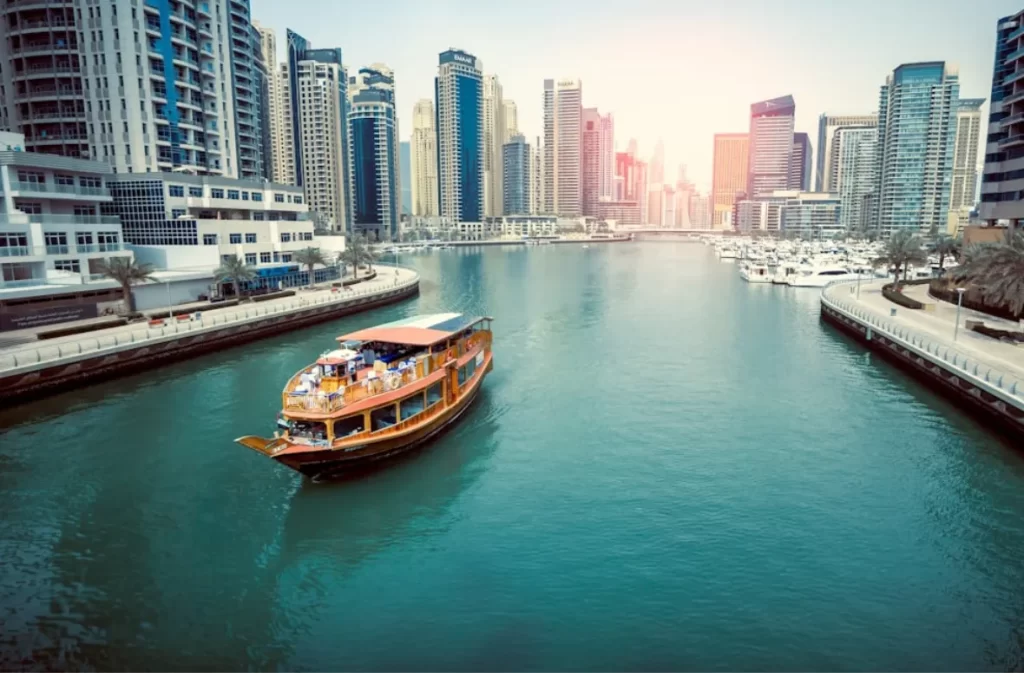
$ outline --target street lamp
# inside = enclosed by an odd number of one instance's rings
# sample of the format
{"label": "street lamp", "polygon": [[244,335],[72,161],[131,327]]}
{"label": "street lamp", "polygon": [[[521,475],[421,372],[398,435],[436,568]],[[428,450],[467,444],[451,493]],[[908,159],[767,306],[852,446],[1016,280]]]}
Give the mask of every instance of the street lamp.
{"label": "street lamp", "polygon": [[858,301],[860,297],[861,278],[862,269],[858,267],[857,272],[857,287],[856,294]]}
{"label": "street lamp", "polygon": [[960,314],[962,303],[963,296],[967,288],[956,288],[958,295],[958,299],[956,316],[956,320],[954,332],[954,342],[958,341],[957,340],[960,321]]}

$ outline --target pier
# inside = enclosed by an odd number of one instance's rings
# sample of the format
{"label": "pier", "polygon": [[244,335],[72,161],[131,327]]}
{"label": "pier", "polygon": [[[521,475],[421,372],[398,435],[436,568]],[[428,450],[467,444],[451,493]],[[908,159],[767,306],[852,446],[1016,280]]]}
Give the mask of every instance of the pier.
{"label": "pier", "polygon": [[969,319],[1005,327],[1006,321],[966,309],[960,311],[961,326],[956,329],[956,308],[929,296],[925,286],[906,287],[907,295],[931,306],[917,310],[898,306],[881,296],[881,288],[887,281],[864,282],[844,281],[824,288],[821,298],[821,318],[850,334],[873,350],[911,371],[954,399],[968,410],[995,421],[1010,433],[1024,437],[1024,346],[1005,343],[964,328],[962,323]]}
{"label": "pier", "polygon": [[348,288],[322,288],[300,291],[293,296],[259,303],[248,303],[224,309],[188,314],[181,319],[173,318],[157,324],[142,322],[0,349],[0,402],[9,403],[63,391],[75,386],[151,368],[175,361],[392,303],[418,294],[419,275],[409,269],[379,266],[376,278]]}

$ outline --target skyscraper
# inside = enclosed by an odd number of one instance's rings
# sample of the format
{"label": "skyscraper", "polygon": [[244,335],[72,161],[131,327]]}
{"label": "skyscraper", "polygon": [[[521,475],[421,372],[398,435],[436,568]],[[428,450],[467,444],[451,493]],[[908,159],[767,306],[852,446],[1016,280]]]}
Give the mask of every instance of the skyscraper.
{"label": "skyscraper", "polygon": [[464,51],[450,49],[439,55],[438,75],[435,79],[435,90],[437,118],[439,203],[441,216],[456,222],[481,222],[485,211],[484,196],[484,112],[482,68],[476,57]]}
{"label": "skyscraper", "polygon": [[665,183],[664,162],[664,146],[663,141],[659,138],[656,144],[649,166],[650,185],[654,186],[659,186]]}
{"label": "skyscraper", "polygon": [[968,223],[971,210],[975,206],[979,173],[978,168],[978,152],[981,128],[981,107],[984,103],[984,99],[960,99],[957,106],[952,180],[951,185],[948,222],[949,233],[955,234]]}
{"label": "skyscraper", "polygon": [[351,212],[350,230],[372,241],[395,240],[399,228],[401,190],[397,125],[394,103],[394,76],[391,70],[381,64],[374,64],[361,70],[348,82],[351,97],[348,118],[350,176],[349,181],[349,196]]}
{"label": "skyscraper", "polygon": [[793,144],[789,168],[788,189],[808,192],[810,184],[812,159],[812,147],[807,133],[794,133]]}
{"label": "skyscraper", "polygon": [[993,225],[1000,219],[1007,219],[1015,227],[1024,216],[1024,204],[1017,176],[1024,170],[1024,61],[1021,57],[1023,46],[1020,27],[1024,26],[1024,10],[1015,14],[999,19],[997,23],[995,60],[987,140],[985,152],[984,180],[979,211],[982,219]]}
{"label": "skyscraper", "polygon": [[516,103],[512,100],[508,99],[503,99],[505,128],[503,143],[508,143],[515,135],[519,133],[518,120],[518,112]]}
{"label": "skyscraper", "polygon": [[484,75],[483,82],[484,142],[484,165],[485,217],[497,217],[502,215],[503,193],[502,182],[503,160],[503,151],[505,128],[503,94],[501,85],[497,75]]}
{"label": "skyscraper", "polygon": [[794,129],[795,103],[791,95],[751,104],[749,140],[749,164],[746,191],[748,197],[754,199],[769,196],[775,191],[786,189],[789,183],[790,161],[794,140]]}
{"label": "skyscraper", "polygon": [[570,217],[579,216],[582,212],[582,84],[578,79],[544,80],[545,178],[545,204],[548,213]]}
{"label": "skyscraper", "polygon": [[596,108],[585,108],[582,114],[583,133],[582,182],[582,214],[597,217],[599,200],[613,198],[613,179],[615,170],[614,155],[613,120],[611,114],[601,115]]}
{"label": "skyscraper", "polygon": [[107,163],[118,173],[174,170],[235,177],[261,174],[263,146],[261,133],[260,46],[250,22],[248,0],[227,0],[219,13],[203,2],[177,13],[169,3],[139,3],[128,0],[106,0],[98,5],[72,0],[58,3],[8,3],[1,12],[4,29],[0,35],[0,87],[6,94],[0,117],[0,127],[24,133],[26,149],[35,152],[87,158]]}
{"label": "skyscraper", "polygon": [[832,179],[835,174],[835,166],[831,158],[834,146],[832,139],[835,133],[836,129],[844,127],[876,127],[878,119],[877,113],[865,115],[831,115],[827,114],[820,115],[818,133],[815,182],[814,192],[829,192],[834,190]]}
{"label": "skyscraper", "polygon": [[749,157],[749,135],[745,133],[726,133],[714,135],[712,202],[712,226],[716,229],[722,229],[734,207],[738,194],[745,194],[748,177]]}
{"label": "skyscraper", "polygon": [[695,192],[691,195],[690,202],[690,218],[693,229],[706,230],[711,229],[711,203],[708,196]]}
{"label": "skyscraper", "polygon": [[831,150],[828,165],[835,165],[834,177],[829,177],[829,182],[840,201],[840,222],[845,232],[863,232],[869,227],[872,214],[865,209],[865,204],[876,189],[875,178],[876,165],[877,129],[875,125],[833,128],[831,133],[833,146]]}
{"label": "skyscraper", "polygon": [[522,134],[516,134],[503,148],[503,173],[504,177],[503,186],[503,214],[529,214],[531,197],[530,197],[532,170],[531,172],[532,149]]}
{"label": "skyscraper", "polygon": [[411,178],[412,214],[416,216],[435,216],[439,215],[437,170],[438,164],[434,105],[430,99],[421,99],[414,105],[411,145]]}
{"label": "skyscraper", "polygon": [[299,133],[295,148],[301,159],[297,164],[303,177],[303,185],[310,211],[325,220],[325,224],[335,231],[349,231],[350,213],[350,201],[347,104],[347,73],[341,64],[339,55],[337,62],[306,59],[296,62]]}
{"label": "skyscraper", "polygon": [[401,191],[401,215],[412,215],[412,202],[411,191],[412,187],[411,170],[411,145],[410,141],[399,141],[399,159]]}
{"label": "skyscraper", "polygon": [[262,59],[267,69],[267,113],[265,121],[269,138],[269,154],[264,161],[270,165],[270,178],[273,182],[285,184],[294,184],[294,162],[290,104],[288,93],[287,65],[276,63],[276,38],[274,30],[254,22],[254,26],[260,35]]}
{"label": "skyscraper", "polygon": [[878,138],[879,142],[877,220],[879,230],[885,236],[899,230],[931,232],[944,231],[947,226],[959,87],[958,76],[954,68],[942,62],[927,62],[901,65],[894,70],[880,90]]}
{"label": "skyscraper", "polygon": [[540,214],[543,210],[544,199],[543,166],[543,150],[540,136],[538,136],[532,149],[530,171],[531,175],[530,182],[531,189],[529,194],[530,202],[530,214]]}

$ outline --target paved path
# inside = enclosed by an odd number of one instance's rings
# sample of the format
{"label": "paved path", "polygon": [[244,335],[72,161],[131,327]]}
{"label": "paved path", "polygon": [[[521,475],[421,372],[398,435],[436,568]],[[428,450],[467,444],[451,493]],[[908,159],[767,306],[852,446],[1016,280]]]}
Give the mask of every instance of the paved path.
{"label": "paved path", "polygon": [[923,310],[908,309],[897,305],[882,296],[880,287],[888,281],[880,281],[862,284],[858,301],[855,284],[835,286],[830,290],[836,299],[850,300],[883,316],[889,316],[891,309],[896,308],[896,314],[891,321],[955,348],[993,366],[997,366],[1024,379],[1024,345],[1016,345],[1002,342],[975,332],[966,330],[963,325],[966,320],[982,320],[987,325],[1002,329],[1021,329],[1019,324],[961,307],[960,326],[955,344],[953,338],[957,308],[953,305],[935,299],[928,294],[926,285],[904,287],[904,294],[923,303],[935,305],[932,310]]}
{"label": "paved path", "polygon": [[[250,307],[269,308],[278,305],[291,305],[298,299],[312,302],[318,299],[343,297],[347,294],[363,293],[386,290],[416,277],[416,273],[408,269],[381,265],[374,265],[378,277],[354,285],[347,289],[342,289],[335,293],[328,284],[319,286],[315,289],[297,289],[296,295],[257,303],[243,303],[236,307],[202,312],[206,316],[212,317]],[[35,340],[34,333],[27,335],[31,340],[19,343],[0,344],[0,354],[6,355],[80,342],[84,339],[94,340],[107,337],[120,336],[127,338],[130,333],[146,329],[147,323],[137,322],[101,330],[44,340]],[[19,332],[31,332],[55,329],[68,325],[63,323]],[[167,308],[150,311],[159,312]],[[209,306],[204,302],[201,307]]]}

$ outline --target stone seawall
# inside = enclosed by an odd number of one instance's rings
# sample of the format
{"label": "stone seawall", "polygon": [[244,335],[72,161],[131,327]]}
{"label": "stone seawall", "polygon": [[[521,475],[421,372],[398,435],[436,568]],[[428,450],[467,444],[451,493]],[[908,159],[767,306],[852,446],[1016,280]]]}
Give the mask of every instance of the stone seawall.
{"label": "stone seawall", "polygon": [[1014,373],[990,364],[973,354],[957,350],[953,344],[896,323],[888,318],[851,301],[844,301],[838,289],[849,287],[841,284],[824,289],[821,299],[821,319],[836,327],[952,399],[970,413],[994,423],[1010,434],[1024,438],[1024,383]]}
{"label": "stone seawall", "polygon": [[216,350],[220,350],[310,325],[397,302],[419,294],[419,279],[415,277],[411,281],[353,296],[306,303],[301,297],[292,305],[244,306],[228,317],[161,328],[159,335],[144,326],[135,331],[112,335],[85,335],[77,342],[0,354],[0,403],[9,405],[65,391],[72,388],[168,364]]}

